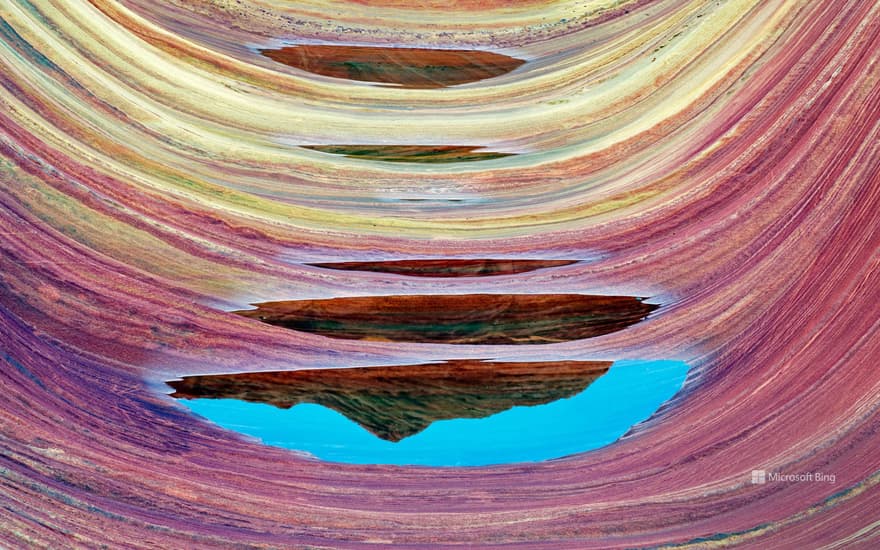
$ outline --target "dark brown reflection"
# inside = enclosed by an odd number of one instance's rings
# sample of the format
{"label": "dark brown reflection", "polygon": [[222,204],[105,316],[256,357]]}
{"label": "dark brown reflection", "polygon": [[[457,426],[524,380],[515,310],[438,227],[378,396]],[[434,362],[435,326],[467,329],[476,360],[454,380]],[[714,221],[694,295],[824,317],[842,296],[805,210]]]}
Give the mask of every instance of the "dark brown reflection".
{"label": "dark brown reflection", "polygon": [[307,149],[359,159],[388,162],[436,164],[459,162],[469,162],[495,159],[515,155],[515,153],[507,153],[488,151],[480,151],[478,146],[392,145],[315,145],[302,147]]}
{"label": "dark brown reflection", "polygon": [[434,421],[457,418],[483,418],[516,406],[540,405],[578,394],[608,370],[612,363],[599,361],[520,362],[516,363],[488,362],[477,360],[454,360],[443,363],[404,366],[287,371],[185,377],[181,380],[168,382],[175,390],[171,397],[188,399],[203,398],[228,398],[269,404],[285,409],[301,403],[315,403],[335,410],[384,440],[397,441],[422,431]]}
{"label": "dark brown reflection", "polygon": [[361,81],[395,84],[407,88],[438,88],[473,82],[506,74],[523,64],[524,60],[493,52],[474,50],[466,50],[326,45],[297,45],[273,49],[260,50],[261,54],[273,60],[295,68],[318,74],[337,78]]}
{"label": "dark brown reflection", "polygon": [[404,295],[268,302],[257,304],[255,310],[237,311],[233,313],[286,328],[338,338],[367,340],[459,344],[545,344],[593,337],[617,331],[643,320],[656,306],[636,297],[565,294],[469,294],[465,295]]}
{"label": "dark brown reflection", "polygon": [[378,272],[421,277],[476,277],[517,274],[546,268],[564,266],[574,264],[578,260],[530,260],[508,259],[495,260],[491,259],[420,259],[416,260],[407,260],[321,263],[311,264],[312,266],[337,270]]}

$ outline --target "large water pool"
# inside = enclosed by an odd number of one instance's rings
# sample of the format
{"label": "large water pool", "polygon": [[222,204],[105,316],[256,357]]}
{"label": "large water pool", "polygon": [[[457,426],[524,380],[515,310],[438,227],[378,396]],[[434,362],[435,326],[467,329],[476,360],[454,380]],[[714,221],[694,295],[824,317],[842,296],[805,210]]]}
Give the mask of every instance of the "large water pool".
{"label": "large water pool", "polygon": [[[238,399],[210,398],[185,399],[181,401],[195,413],[225,428],[258,438],[266,444],[308,453],[322,460],[347,463],[443,466],[476,466],[509,463],[544,461],[594,449],[613,443],[634,425],[647,419],[682,387],[688,370],[687,363],[673,360],[647,361],[626,360],[614,362],[606,372],[588,381],[586,389],[574,395],[543,404],[513,407],[482,418],[438,419],[416,433],[394,441],[376,435],[337,411],[318,404],[303,402],[287,409],[264,403],[250,402]],[[388,402],[386,407],[396,407],[395,402]],[[410,408],[419,404],[407,403]]]}

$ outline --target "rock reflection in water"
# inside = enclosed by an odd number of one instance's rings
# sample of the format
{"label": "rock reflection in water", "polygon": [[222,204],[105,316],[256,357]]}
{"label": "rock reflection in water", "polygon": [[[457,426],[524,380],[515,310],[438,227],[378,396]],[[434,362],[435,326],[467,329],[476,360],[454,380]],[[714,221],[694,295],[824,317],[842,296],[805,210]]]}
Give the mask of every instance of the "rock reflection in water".
{"label": "rock reflection in water", "polygon": [[463,295],[402,295],[265,302],[256,305],[258,309],[238,311],[234,313],[286,328],[344,339],[459,344],[547,344],[594,337],[622,330],[644,319],[659,306],[647,303],[638,297],[570,294],[467,294]]}
{"label": "rock reflection in water", "polygon": [[682,361],[639,361],[591,362],[570,361],[523,363],[482,362],[474,360],[458,360],[445,363],[405,366],[187,377],[170,383],[183,404],[197,414],[225,428],[258,438],[264,443],[307,453],[323,460],[346,463],[445,466],[469,466],[549,460],[612,444],[639,422],[647,419],[682,387],[688,368]]}
{"label": "rock reflection in water", "polygon": [[523,64],[523,60],[498,53],[476,50],[384,47],[376,46],[315,45],[295,45],[274,49],[259,50],[261,54],[277,62],[306,71],[335,78],[397,85],[406,88],[439,88],[478,81],[499,76],[510,72]]}
{"label": "rock reflection in water", "polygon": [[329,269],[351,271],[376,272],[419,277],[442,277],[440,278],[499,276],[516,274],[554,267],[560,267],[575,264],[578,260],[540,260],[518,259],[413,259],[407,260],[365,261],[318,263],[309,265]]}
{"label": "rock reflection in water", "polygon": [[187,377],[168,383],[175,389],[172,398],[229,398],[270,404],[285,409],[303,403],[314,403],[337,411],[382,439],[397,441],[422,431],[435,421],[456,418],[482,418],[518,406],[539,405],[577,394],[608,370],[612,362],[573,361],[508,363],[473,360],[455,360],[442,363],[405,366],[265,372]]}

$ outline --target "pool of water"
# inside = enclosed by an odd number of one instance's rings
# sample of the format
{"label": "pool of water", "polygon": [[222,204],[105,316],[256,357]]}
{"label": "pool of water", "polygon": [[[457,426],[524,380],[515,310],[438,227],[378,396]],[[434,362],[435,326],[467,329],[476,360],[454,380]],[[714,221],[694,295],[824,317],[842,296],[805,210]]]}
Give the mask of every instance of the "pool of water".
{"label": "pool of water", "polygon": [[525,60],[490,51],[419,48],[317,44],[288,45],[277,49],[264,49],[259,52],[271,60],[305,71],[335,78],[413,88],[430,89],[469,83],[504,75],[524,64]]}
{"label": "pool of water", "polygon": [[548,460],[594,449],[613,443],[634,425],[648,418],[683,386],[688,368],[687,363],[672,360],[650,361],[616,361],[607,372],[594,380],[579,394],[540,405],[516,406],[484,418],[460,418],[435,421],[422,431],[398,441],[382,439],[340,413],[321,405],[303,402],[285,410],[268,404],[231,399],[196,398],[181,401],[193,412],[225,428],[258,438],[266,444],[305,452],[323,460],[348,463],[442,466],[475,466]]}
{"label": "pool of water", "polygon": [[334,338],[427,343],[497,345],[531,345],[556,343],[595,337],[625,329],[646,319],[660,305],[647,302],[642,297],[575,294],[407,294],[401,295],[341,297],[327,299],[274,301],[254,304],[255,309],[237,311],[233,313],[272,325]]}

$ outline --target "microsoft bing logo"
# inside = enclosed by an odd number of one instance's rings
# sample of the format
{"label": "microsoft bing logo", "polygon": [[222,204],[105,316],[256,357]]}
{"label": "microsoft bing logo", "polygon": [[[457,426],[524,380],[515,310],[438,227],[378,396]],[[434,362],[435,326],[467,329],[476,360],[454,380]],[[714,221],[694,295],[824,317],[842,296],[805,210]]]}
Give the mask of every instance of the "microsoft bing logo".
{"label": "microsoft bing logo", "polygon": [[821,472],[793,473],[781,473],[772,471],[768,473],[766,470],[752,470],[751,475],[751,484],[765,484],[768,482],[817,482],[836,483],[836,474],[828,474]]}

